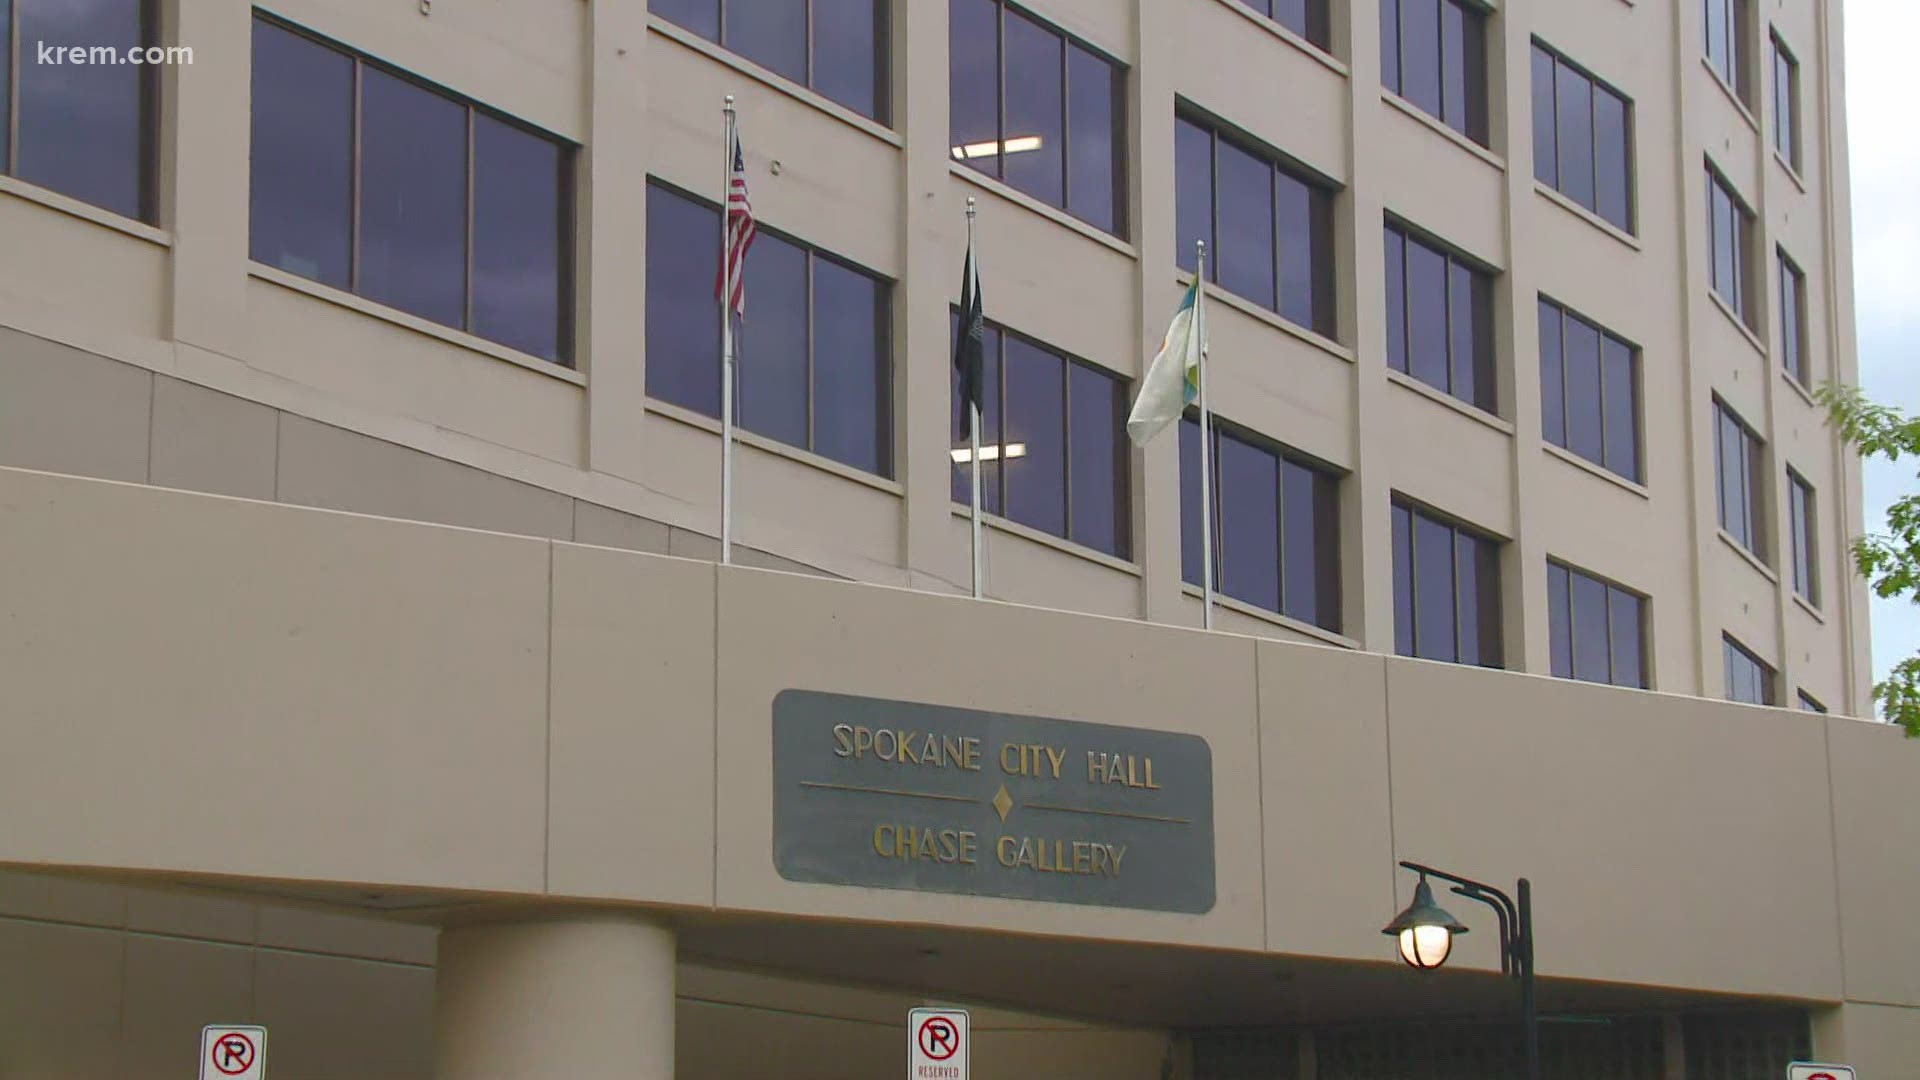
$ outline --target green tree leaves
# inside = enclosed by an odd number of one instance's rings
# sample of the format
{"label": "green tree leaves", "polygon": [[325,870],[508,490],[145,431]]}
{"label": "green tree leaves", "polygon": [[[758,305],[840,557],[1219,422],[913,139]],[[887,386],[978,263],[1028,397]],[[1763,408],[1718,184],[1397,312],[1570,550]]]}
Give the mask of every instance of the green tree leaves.
{"label": "green tree leaves", "polygon": [[[1920,494],[1910,494],[1895,501],[1888,510],[1885,532],[1868,534],[1855,540],[1852,549],[1855,565],[1876,595],[1887,600],[1903,598],[1920,605]],[[1866,457],[1883,457],[1896,462],[1905,457],[1920,458],[1920,417],[1908,417],[1900,409],[1870,401],[1859,388],[1831,382],[1817,390],[1817,398],[1829,413],[1829,420],[1844,440]],[[1899,662],[1872,690],[1887,719],[1902,726],[1909,738],[1920,737],[1920,659],[1918,655]]]}

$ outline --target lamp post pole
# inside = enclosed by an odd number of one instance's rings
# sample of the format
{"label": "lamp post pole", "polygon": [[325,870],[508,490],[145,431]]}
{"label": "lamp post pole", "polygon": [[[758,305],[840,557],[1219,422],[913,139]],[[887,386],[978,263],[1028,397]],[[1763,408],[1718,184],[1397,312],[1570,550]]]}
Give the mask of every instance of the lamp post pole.
{"label": "lamp post pole", "polygon": [[1530,881],[1520,877],[1517,886],[1517,901],[1495,887],[1410,861],[1401,861],[1399,866],[1450,883],[1454,893],[1484,903],[1495,910],[1499,924],[1502,973],[1517,979],[1520,985],[1527,1080],[1540,1080],[1541,1074]]}

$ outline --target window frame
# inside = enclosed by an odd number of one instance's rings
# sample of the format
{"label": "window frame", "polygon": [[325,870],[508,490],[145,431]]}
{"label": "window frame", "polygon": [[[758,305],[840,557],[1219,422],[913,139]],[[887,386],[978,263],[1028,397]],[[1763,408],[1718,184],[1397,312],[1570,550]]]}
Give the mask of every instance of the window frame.
{"label": "window frame", "polygon": [[[1651,598],[1644,593],[1555,557],[1548,555],[1549,621],[1550,663],[1558,663],[1558,650],[1552,643],[1559,626],[1553,616],[1553,573],[1556,569],[1566,575],[1567,649],[1570,667],[1566,675],[1553,670],[1554,677],[1600,685],[1643,690],[1653,689],[1651,665]],[[1573,580],[1575,576],[1597,583],[1605,589],[1609,679],[1603,683],[1580,678],[1575,672],[1579,647],[1579,621],[1573,606]],[[1636,601],[1639,618],[1635,634],[1638,650],[1636,661],[1640,678],[1638,683],[1617,682],[1615,674],[1621,664],[1614,650],[1614,594],[1626,595]]]}
{"label": "window frame", "polygon": [[[1181,121],[1209,135],[1209,221],[1207,282],[1318,337],[1339,341],[1339,292],[1340,286],[1338,228],[1334,203],[1341,191],[1337,184],[1289,156],[1245,134],[1229,124],[1177,98],[1175,112],[1176,131]],[[1278,183],[1270,183],[1270,204],[1273,214],[1270,254],[1274,304],[1241,294],[1220,281],[1219,238],[1221,234],[1220,147],[1223,142],[1265,163],[1271,171],[1309,189],[1309,217],[1308,255],[1315,281],[1310,324],[1301,324],[1282,312],[1285,307],[1282,220]],[[1179,235],[1179,192],[1176,163],[1175,219],[1176,238],[1175,265],[1192,273],[1191,253],[1183,250]]]}
{"label": "window frame", "polygon": [[[1131,131],[1128,86],[1133,69],[1113,53],[1073,33],[1024,4],[1011,0],[979,0],[995,7],[995,141],[998,151],[990,157],[996,166],[991,170],[980,167],[974,157],[957,154],[949,118],[948,153],[950,161],[1008,186],[1095,229],[1126,242],[1131,239],[1128,162]],[[1025,192],[1006,179],[1007,113],[1007,80],[1006,21],[1010,12],[1060,40],[1061,206]],[[1075,48],[1107,64],[1116,77],[1111,105],[1113,120],[1112,143],[1113,227],[1108,229],[1073,210],[1072,98],[1071,57]],[[949,70],[949,93],[953,76]]]}
{"label": "window frame", "polygon": [[1800,711],[1818,715],[1829,715],[1830,709],[1803,688],[1797,688],[1796,693],[1797,705]]}
{"label": "window frame", "polygon": [[[1777,707],[1779,703],[1779,672],[1768,664],[1730,634],[1723,632],[1723,666],[1725,678],[1724,697],[1731,702],[1772,707]],[[1761,701],[1751,701],[1735,696],[1734,665],[1736,658],[1752,666],[1759,680]]]}
{"label": "window frame", "polygon": [[[137,162],[137,214],[129,219],[154,227],[160,226],[161,130],[164,119],[162,64],[138,64],[138,136],[135,151]],[[5,116],[5,162],[0,174],[34,189],[51,192],[118,217],[127,217],[119,211],[20,176],[20,80],[22,44],[19,39],[21,0],[12,0],[8,8],[8,19],[0,31],[5,33],[8,58]],[[136,47],[146,49],[164,45],[160,0],[132,0],[142,30]],[[117,51],[136,46],[125,43],[111,43]]]}
{"label": "window frame", "polygon": [[[1556,308],[1562,320],[1560,353],[1561,363],[1560,392],[1563,442],[1554,440],[1545,430],[1541,433],[1548,443],[1636,484],[1646,484],[1647,454],[1645,431],[1644,348],[1545,293],[1540,293],[1536,304]],[[1565,373],[1566,341],[1565,319],[1574,319],[1594,330],[1601,338],[1600,372],[1601,384],[1597,401],[1601,434],[1602,460],[1594,461],[1570,445],[1572,402]],[[1605,460],[1608,456],[1607,423],[1609,417],[1605,391],[1606,344],[1609,339],[1628,350],[1632,367],[1632,425],[1634,448],[1634,471],[1629,475]],[[1543,395],[1550,390],[1543,371],[1541,383]],[[1542,420],[1544,429],[1546,412],[1543,407]],[[1541,361],[1544,367],[1545,358],[1542,352]]]}
{"label": "window frame", "polygon": [[1778,27],[1770,28],[1769,38],[1773,52],[1770,68],[1770,86],[1774,117],[1773,146],[1796,176],[1802,172],[1802,99],[1800,73],[1801,66],[1796,54],[1785,42]]}
{"label": "window frame", "polygon": [[[256,6],[252,18],[338,54],[353,62],[351,111],[350,210],[347,223],[349,256],[346,292],[371,303],[453,330],[566,369],[576,369],[578,306],[576,271],[579,248],[578,143],[490,106],[451,88],[395,66],[365,52]],[[461,326],[451,326],[382,302],[362,293],[363,102],[365,72],[370,69],[462,108],[465,114],[465,254]],[[549,360],[475,332],[475,262],[476,120],[480,115],[549,143],[560,151],[559,199],[556,356]],[[253,261],[249,226],[248,261]]]}
{"label": "window frame", "polygon": [[[1766,464],[1767,442],[1722,398],[1716,393],[1712,399],[1715,412],[1714,436],[1718,527],[1762,564],[1769,564],[1770,548],[1766,527],[1770,503]],[[1741,459],[1738,465],[1744,491],[1745,520],[1737,532],[1726,520],[1728,501],[1724,427],[1729,424],[1737,428],[1741,438]]]}
{"label": "window frame", "polygon": [[[1396,491],[1390,497],[1390,532],[1393,511],[1405,511],[1409,516],[1409,540],[1407,578],[1411,590],[1405,602],[1412,625],[1405,628],[1412,652],[1399,652],[1399,629],[1396,623],[1396,655],[1498,670],[1507,670],[1505,562],[1508,541]],[[1417,542],[1418,524],[1423,518],[1449,532],[1450,575],[1452,586],[1454,659],[1448,660],[1422,655],[1419,631],[1421,587],[1419,581]],[[1460,545],[1463,538],[1489,547],[1496,573],[1489,577],[1476,573],[1476,584],[1490,590],[1490,595],[1475,596],[1474,614],[1480,617],[1480,629],[1486,628],[1489,612],[1482,609],[1482,601],[1491,599],[1491,626],[1499,631],[1493,647],[1494,659],[1489,663],[1484,635],[1475,632],[1483,659],[1470,664],[1457,658],[1463,617],[1462,595],[1458,567]],[[1398,549],[1391,537],[1396,565],[1394,573],[1396,588],[1399,580]],[[1396,619],[1401,603],[1395,598]]]}
{"label": "window frame", "polygon": [[[1502,398],[1500,380],[1501,361],[1496,324],[1497,290],[1503,274],[1491,266],[1389,211],[1384,214],[1383,231],[1396,234],[1402,242],[1402,263],[1398,270],[1400,280],[1401,324],[1406,336],[1401,350],[1407,367],[1394,366],[1392,344],[1387,349],[1388,367],[1465,405],[1495,417],[1501,417]],[[1408,262],[1404,245],[1417,244],[1443,260],[1446,268],[1445,300],[1448,386],[1434,386],[1412,372],[1413,323],[1410,290],[1406,287]],[[1454,270],[1456,266],[1486,281],[1486,310],[1476,313],[1485,320],[1483,344],[1479,332],[1474,337],[1483,355],[1473,358],[1477,384],[1485,384],[1486,402],[1460,396],[1454,389]],[[1395,324],[1389,312],[1386,325],[1390,328]],[[1390,303],[1392,289],[1386,290]],[[1394,268],[1385,268],[1390,276]]]}
{"label": "window frame", "polygon": [[[1345,632],[1344,553],[1340,507],[1341,485],[1348,474],[1325,461],[1212,413],[1207,426],[1214,445],[1202,448],[1209,453],[1215,468],[1210,486],[1211,506],[1201,509],[1211,517],[1212,565],[1215,592],[1252,607],[1335,634]],[[1280,607],[1275,611],[1225,592],[1224,501],[1219,469],[1221,439],[1231,439],[1274,460],[1276,509],[1274,538],[1275,570]],[[1312,568],[1316,588],[1315,605],[1318,618],[1309,620],[1288,612],[1287,505],[1285,488],[1286,468],[1290,464],[1313,475],[1316,484],[1325,483],[1331,486],[1331,512],[1325,520],[1315,516],[1316,552],[1324,548],[1331,553],[1331,565],[1324,580],[1319,565]],[[1188,408],[1178,422],[1183,428],[1191,422],[1197,427],[1198,409]],[[1185,579],[1183,535],[1182,582],[1198,588],[1203,582]],[[1207,458],[1198,463],[1204,468]]]}
{"label": "window frame", "polygon": [[875,110],[872,116],[840,101],[815,87],[816,37],[815,0],[806,0],[806,77],[799,81],[763,65],[735,49],[728,41],[728,10],[733,0],[711,0],[716,6],[716,36],[712,38],[667,16],[653,12],[651,0],[646,1],[646,14],[715,45],[787,82],[804,87],[810,92],[838,106],[888,128],[892,127],[894,88],[892,84],[891,51],[894,0],[875,0],[874,63],[875,93]]}
{"label": "window frame", "polygon": [[1776,261],[1779,279],[1781,318],[1781,347],[1783,367],[1788,377],[1803,389],[1812,389],[1812,367],[1809,353],[1811,342],[1808,326],[1807,275],[1783,246],[1776,246]]}
{"label": "window frame", "polygon": [[1820,603],[1818,513],[1817,493],[1812,484],[1789,464],[1786,469],[1789,529],[1790,584],[1796,594],[1816,609]]}
{"label": "window frame", "polygon": [[[1383,16],[1385,4],[1393,5],[1395,21],[1392,37],[1393,61],[1390,78],[1383,53],[1389,39],[1382,30],[1382,88],[1411,107],[1484,149],[1492,150],[1492,119],[1495,110],[1492,95],[1491,21],[1497,16],[1497,9],[1479,0],[1382,0]],[[1441,113],[1434,114],[1405,94],[1405,58],[1406,44],[1404,5],[1409,2],[1434,3],[1436,12],[1435,69],[1440,81]],[[1458,127],[1446,119],[1448,78],[1446,66],[1445,27],[1447,6],[1458,8],[1464,17],[1477,18],[1479,71],[1477,81],[1473,72],[1462,72],[1463,84],[1467,97],[1463,107],[1466,114],[1465,127]],[[1473,51],[1470,43],[1462,41],[1462,64]]]}
{"label": "window frame", "polygon": [[[1554,62],[1551,123],[1554,136],[1554,179],[1549,181],[1539,176],[1539,151],[1536,138],[1535,179],[1629,235],[1638,236],[1637,159],[1636,145],[1637,105],[1634,99],[1536,35],[1531,40],[1532,49],[1544,54]],[[1587,80],[1591,89],[1589,108],[1590,159],[1593,165],[1594,205],[1589,206],[1565,190],[1560,181],[1559,149],[1561,136],[1558,109],[1558,85],[1562,66]],[[1599,207],[1600,149],[1596,105],[1599,93],[1606,93],[1621,103],[1624,121],[1625,217],[1625,222],[1615,222]],[[1532,105],[1537,114],[1539,103],[1536,86]],[[1537,134],[1539,124],[1536,114],[1534,128]]]}
{"label": "window frame", "polygon": [[[1709,256],[1707,263],[1710,291],[1728,307],[1743,326],[1752,331],[1758,307],[1753,285],[1756,214],[1750,204],[1742,197],[1729,178],[1709,159],[1706,165],[1708,183],[1706,213],[1709,235]],[[1733,247],[1732,265],[1734,296],[1730,298],[1721,288],[1723,283],[1718,279],[1719,233],[1714,205],[1716,191],[1724,193],[1733,215],[1731,222]]]}
{"label": "window frame", "polygon": [[[1059,533],[1009,515],[1004,455],[997,456],[992,463],[982,460],[983,488],[989,467],[998,474],[994,481],[1001,505],[998,511],[987,510],[983,491],[982,514],[1055,537],[1061,541],[1126,562],[1132,562],[1132,535],[1131,458],[1123,420],[1132,381],[1123,374],[1049,344],[1036,337],[990,319],[983,319],[985,328],[998,334],[998,355],[992,359],[998,378],[990,390],[997,398],[1003,428],[1007,414],[1007,380],[1006,341],[1012,337],[1061,361],[1062,386],[1060,428],[1063,452],[1062,473],[1063,530]],[[1109,551],[1075,538],[1072,369],[1077,366],[1111,381],[1121,392],[1116,399],[1114,476],[1116,510],[1114,551]],[[970,483],[970,471],[966,463],[953,463],[962,483]],[[955,449],[967,446],[969,432],[949,433],[960,440]],[[959,307],[953,304],[950,319],[957,333]],[[982,448],[989,445],[982,430]],[[956,498],[954,506],[970,505]]]}
{"label": "window frame", "polygon": [[[771,225],[756,215],[756,235],[769,236],[800,250],[807,258],[806,302],[807,312],[806,372],[807,382],[807,445],[801,447],[771,436],[758,436],[834,463],[840,467],[887,480],[895,479],[899,454],[894,442],[897,378],[894,342],[895,304],[898,281],[861,264]],[[876,306],[875,342],[879,362],[877,366],[875,445],[881,468],[872,471],[837,459],[817,449],[817,293],[814,262],[819,258],[876,283],[883,290]],[[656,175],[647,174],[646,187],[695,204],[714,216],[715,237],[718,242],[720,205]],[[706,415],[703,411],[655,395],[650,387],[644,391],[648,400]],[[736,379],[735,393],[741,389]]]}

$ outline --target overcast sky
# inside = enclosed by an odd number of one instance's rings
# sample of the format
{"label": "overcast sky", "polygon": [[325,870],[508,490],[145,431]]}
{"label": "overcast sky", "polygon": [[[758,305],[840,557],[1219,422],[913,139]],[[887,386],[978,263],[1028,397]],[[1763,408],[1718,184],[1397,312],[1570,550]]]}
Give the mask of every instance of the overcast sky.
{"label": "overcast sky", "polygon": [[[1920,130],[1911,96],[1912,43],[1920,37],[1920,5],[1913,0],[1847,0],[1845,46],[1855,248],[1855,280],[1862,384],[1872,397],[1913,412],[1920,406],[1920,255]],[[1872,636],[1876,679],[1896,660],[1920,650],[1920,609],[1909,603],[1874,601]],[[1870,463],[1865,470],[1866,527],[1874,531],[1882,527],[1889,502],[1916,489],[1916,462]]]}

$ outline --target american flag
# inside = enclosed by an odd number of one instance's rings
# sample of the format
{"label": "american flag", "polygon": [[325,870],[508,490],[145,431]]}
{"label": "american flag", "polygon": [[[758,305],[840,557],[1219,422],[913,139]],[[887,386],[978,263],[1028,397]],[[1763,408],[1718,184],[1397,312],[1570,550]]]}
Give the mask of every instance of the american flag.
{"label": "american flag", "polygon": [[749,199],[743,155],[736,122],[729,129],[731,165],[726,199],[725,264],[721,281],[716,282],[716,297],[725,300],[726,282],[731,281],[730,309],[733,315],[744,319],[745,313],[744,263],[757,231]]}

